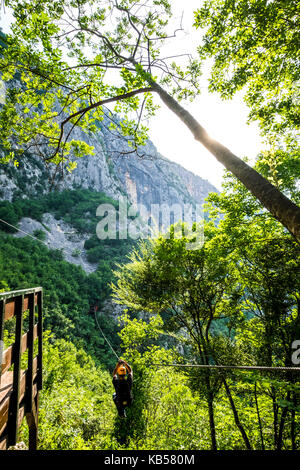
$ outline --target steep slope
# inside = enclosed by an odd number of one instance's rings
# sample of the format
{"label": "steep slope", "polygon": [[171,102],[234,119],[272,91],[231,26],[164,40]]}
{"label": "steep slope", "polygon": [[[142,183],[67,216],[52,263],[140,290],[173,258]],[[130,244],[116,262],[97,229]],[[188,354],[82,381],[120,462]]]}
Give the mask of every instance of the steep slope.
{"label": "steep slope", "polygon": [[[77,168],[70,174],[66,174],[57,187],[64,189],[86,188],[98,192],[102,192],[115,199],[122,195],[127,195],[131,203],[143,204],[148,208],[153,204],[169,204],[202,203],[209,192],[218,190],[207,181],[161,156],[151,141],[147,142],[146,146],[139,149],[142,158],[135,153],[127,153],[131,150],[123,137],[108,130],[108,120],[106,119],[100,124],[98,134],[88,135],[78,128],[73,131],[72,138],[84,140],[95,148],[95,155],[81,158],[77,160]],[[8,165],[0,166],[0,194],[3,199],[10,200],[16,196],[34,196],[48,191],[49,187],[48,175],[40,161],[30,155],[26,155],[22,160],[18,168]]]}
{"label": "steep slope", "polygon": [[[79,265],[88,273],[94,272],[102,258],[100,244],[96,237],[96,226],[99,218],[95,220],[97,204],[88,204],[89,197],[93,200],[95,193],[104,194],[116,202],[121,197],[127,197],[128,203],[138,207],[141,203],[149,211],[152,205],[162,206],[167,213],[173,204],[183,208],[187,204],[194,207],[203,203],[206,196],[212,191],[217,191],[213,185],[160,155],[151,141],[139,149],[139,154],[133,153],[125,138],[109,130],[109,121],[106,117],[100,124],[96,134],[86,134],[79,128],[74,129],[72,138],[84,140],[95,148],[94,155],[83,157],[77,160],[77,168],[71,173],[67,172],[61,180],[57,182],[56,190],[60,192],[69,191],[78,191],[79,197],[83,197],[82,204],[78,200],[78,210],[72,215],[71,205],[65,208],[69,214],[67,221],[57,209],[44,202],[49,192],[51,169],[47,171],[41,161],[29,154],[25,155],[17,168],[10,164],[0,166],[0,194],[2,201],[14,202],[18,209],[12,208],[16,213],[21,213],[16,218],[20,229],[33,235],[37,232],[44,231],[44,242],[50,249],[63,249],[64,258],[69,262]],[[0,207],[0,218],[13,223],[14,218],[8,218],[7,206]],[[20,209],[19,200],[28,200],[27,208]],[[80,219],[80,229],[85,225],[91,227],[87,230],[79,230],[75,222]],[[168,220],[173,221],[182,217],[173,213]],[[59,201],[58,205],[64,205],[64,200],[53,194]],[[87,252],[86,242],[92,237],[88,245],[91,251]],[[25,236],[22,231],[14,236]],[[84,195],[80,191],[89,191]],[[93,224],[89,223],[93,218]]]}

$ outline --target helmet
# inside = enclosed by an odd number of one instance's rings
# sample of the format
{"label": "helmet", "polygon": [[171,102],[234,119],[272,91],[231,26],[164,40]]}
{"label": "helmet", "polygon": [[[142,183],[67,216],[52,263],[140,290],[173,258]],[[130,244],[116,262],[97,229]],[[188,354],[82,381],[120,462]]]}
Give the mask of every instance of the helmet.
{"label": "helmet", "polygon": [[118,372],[118,375],[122,376],[126,375],[126,370],[125,366],[121,365],[118,369],[117,374]]}

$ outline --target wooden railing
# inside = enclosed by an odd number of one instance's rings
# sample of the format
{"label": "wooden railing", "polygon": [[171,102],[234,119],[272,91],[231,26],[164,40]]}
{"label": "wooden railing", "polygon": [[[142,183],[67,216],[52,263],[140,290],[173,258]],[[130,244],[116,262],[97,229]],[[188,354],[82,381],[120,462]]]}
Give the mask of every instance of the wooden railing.
{"label": "wooden railing", "polygon": [[[38,425],[38,414],[39,392],[42,388],[42,287],[36,288],[0,293],[0,349],[1,368],[0,373],[0,449],[3,450],[15,445],[18,439],[18,431],[24,416],[26,416],[29,432],[29,449],[34,451],[37,447]],[[3,344],[5,324],[9,319],[13,324],[14,342],[4,351]],[[25,366],[22,356],[27,351],[28,359]],[[28,326],[26,332],[23,331],[25,322]],[[24,323],[24,312],[26,312],[26,318]],[[37,356],[33,355],[37,349]]]}

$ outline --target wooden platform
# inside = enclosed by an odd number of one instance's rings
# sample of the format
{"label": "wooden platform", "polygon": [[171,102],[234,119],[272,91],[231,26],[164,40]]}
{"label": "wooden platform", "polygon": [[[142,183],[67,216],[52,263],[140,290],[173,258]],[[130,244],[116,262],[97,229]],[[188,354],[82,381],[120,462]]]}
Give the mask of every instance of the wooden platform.
{"label": "wooden platform", "polygon": [[[4,351],[1,359],[0,384],[0,450],[7,449],[16,444],[18,437],[18,430],[24,417],[26,418],[29,429],[29,449],[34,451],[37,447],[38,411],[39,397],[39,392],[42,388],[42,287],[30,289],[0,293],[0,340],[3,341],[4,331],[4,322],[15,316],[15,327],[14,342]],[[28,325],[26,333],[23,327],[24,311],[28,311]],[[28,353],[25,367],[22,357],[26,350]],[[35,346],[39,352],[34,358]],[[21,370],[21,363],[25,369]]]}
{"label": "wooden platform", "polygon": [[[9,409],[10,398],[12,393],[13,387],[13,372],[8,371],[1,376],[0,395],[0,436],[4,432],[7,425]],[[0,440],[0,449],[2,450],[6,449],[7,445],[6,439]]]}
{"label": "wooden platform", "polygon": [[[0,435],[4,432],[7,425],[9,413],[10,401],[13,390],[13,371],[9,371],[1,376],[0,395]],[[21,403],[24,397],[25,391],[26,374],[25,371],[21,371],[20,392],[20,396],[19,403]],[[25,409],[24,405],[19,407],[19,418],[18,420],[20,425],[25,414]],[[6,439],[0,442],[0,449],[2,450],[6,448]]]}
{"label": "wooden platform", "polygon": [[13,381],[13,372],[11,371],[9,371],[7,372],[1,376],[0,393],[0,410],[2,402],[6,396],[8,394],[9,394],[12,389]]}

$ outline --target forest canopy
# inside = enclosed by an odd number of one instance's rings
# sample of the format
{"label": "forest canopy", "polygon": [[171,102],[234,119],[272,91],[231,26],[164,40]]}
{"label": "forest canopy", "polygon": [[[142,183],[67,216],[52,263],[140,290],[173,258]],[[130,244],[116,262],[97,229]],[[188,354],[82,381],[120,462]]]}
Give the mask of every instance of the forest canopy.
{"label": "forest canopy", "polygon": [[[95,234],[95,208],[102,202],[116,203],[103,194],[84,189],[43,194],[42,187],[36,197],[20,192],[14,200],[0,202],[0,217],[16,226],[22,217],[31,217],[41,222],[46,211],[74,226],[78,233],[88,237],[84,246],[89,263],[99,263],[95,272],[87,274],[79,267],[65,261],[61,250],[49,250],[43,243],[44,232],[35,233],[37,239],[13,237],[15,228],[0,223],[0,291],[44,285],[44,385],[40,406],[40,449],[179,450],[295,450],[300,448],[300,388],[299,375],[300,351],[300,280],[299,145],[296,138],[299,126],[298,80],[299,6],[295,0],[204,0],[195,13],[195,26],[199,32],[198,57],[168,58],[161,54],[163,42],[176,36],[172,23],[171,1],[163,0],[111,0],[104,2],[97,0],[30,1],[6,0],[15,17],[10,34],[1,36],[0,72],[6,87],[6,100],[0,107],[1,163],[16,164],[30,155],[52,169],[75,170],[77,158],[94,153],[89,143],[74,138],[73,130],[80,127],[87,133],[96,132],[104,114],[110,121],[110,132],[120,132],[129,142],[129,152],[138,152],[148,135],[142,116],[153,117],[157,110],[152,99],[154,92],[226,168],[222,192],[208,195],[205,206],[204,243],[197,250],[188,250],[186,238],[175,236],[183,226],[171,226],[169,232],[138,244],[117,240],[99,241]],[[200,92],[201,72],[211,58],[213,62],[209,89],[229,99],[240,90],[244,91],[250,119],[257,120],[269,144],[268,150],[259,151],[253,167],[213,140],[184,106]],[[119,418],[113,404],[111,375],[115,362],[113,351],[129,362],[134,371],[133,402],[125,421]],[[108,316],[100,308],[112,294],[120,310],[112,308]],[[4,336],[5,347],[13,342],[14,325],[12,321],[6,325]],[[27,443],[28,431],[22,427],[21,436]],[[95,319],[99,320],[108,342],[98,328]],[[115,120],[114,111],[124,118]]]}
{"label": "forest canopy", "polygon": [[[5,153],[3,161],[18,160],[18,156],[29,150],[40,157],[47,164],[65,167],[70,171],[76,167],[76,158],[93,153],[93,148],[85,141],[74,138],[72,131],[77,125],[87,132],[96,131],[96,122],[103,119],[107,104],[116,103],[115,111],[123,114],[123,120],[117,123],[113,120],[110,126],[112,130],[117,128],[128,140],[134,152],[146,141],[147,129],[142,122],[142,115],[153,116],[156,110],[152,98],[154,93],[188,127],[195,139],[202,143],[228,170],[232,172],[267,209],[278,220],[299,240],[300,236],[300,209],[272,183],[221,144],[210,137],[204,128],[180,103],[184,99],[191,99],[200,92],[201,60],[192,58],[188,51],[184,58],[166,57],[161,53],[164,42],[176,35],[171,19],[171,5],[167,0],[139,2],[129,0],[111,1],[104,5],[100,0],[86,1],[65,0],[61,3],[50,1],[29,3],[17,0],[7,0],[7,5],[11,7],[15,18],[3,49],[0,66],[3,81],[8,83],[6,101],[0,112],[0,136]],[[290,66],[283,67],[282,80],[276,87],[275,101],[268,98],[268,107],[272,108],[287,87],[289,97],[276,107],[276,112],[265,113],[264,121],[277,119],[279,109],[288,126],[296,130],[299,123],[295,117],[295,107],[291,95],[291,79],[295,85],[296,76],[291,58],[294,38],[286,53],[286,61]],[[196,15],[196,25],[208,25],[210,4],[206,2],[202,14],[199,10]],[[256,103],[263,109],[265,99],[262,86],[255,89]],[[226,63],[230,61],[232,51],[222,47],[228,54],[219,67],[226,72]],[[280,9],[278,22],[284,21],[281,12],[285,7],[270,1],[270,8]],[[255,69],[255,61],[261,65],[260,57],[252,56],[250,47],[250,60]],[[200,55],[207,57],[214,51],[200,47]],[[266,59],[274,53],[268,43],[262,46],[267,50]],[[225,0],[225,12],[236,3]],[[298,13],[296,9],[292,13],[291,30]],[[247,44],[243,45],[241,56],[248,54]],[[240,81],[235,78],[238,88],[245,83],[245,77]],[[260,13],[259,4],[266,5],[263,0],[254,4],[258,6],[258,18]],[[245,1],[238,3],[243,13]],[[231,91],[227,80],[225,87]],[[136,115],[135,120],[130,117],[131,113]],[[270,10],[267,4],[266,13]],[[279,32],[275,29],[271,34]]]}

